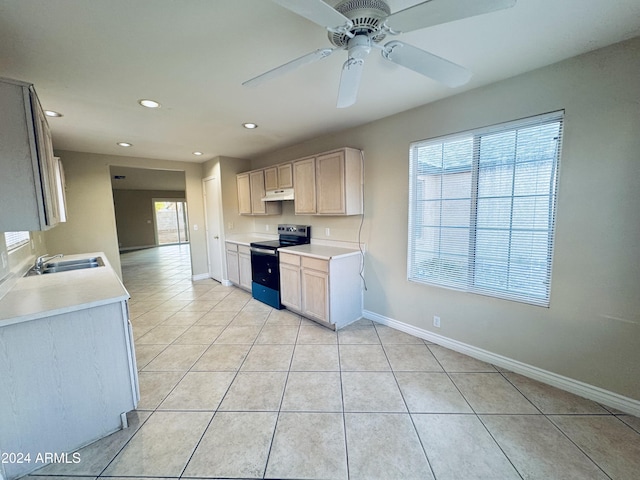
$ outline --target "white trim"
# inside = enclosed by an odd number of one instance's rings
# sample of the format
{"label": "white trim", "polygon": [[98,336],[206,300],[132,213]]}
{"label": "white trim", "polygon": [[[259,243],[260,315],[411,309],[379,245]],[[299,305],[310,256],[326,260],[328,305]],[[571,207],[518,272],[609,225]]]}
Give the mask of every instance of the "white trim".
{"label": "white trim", "polygon": [[632,415],[640,416],[640,401],[573,379],[476,347],[384,316],[367,310],[363,310],[363,317],[381,324],[391,327],[409,334],[432,342],[455,351],[509,370],[527,377],[575,394]]}
{"label": "white trim", "polygon": [[192,275],[192,281],[196,281],[209,279],[212,278],[208,272],[206,273],[199,274],[195,275]]}

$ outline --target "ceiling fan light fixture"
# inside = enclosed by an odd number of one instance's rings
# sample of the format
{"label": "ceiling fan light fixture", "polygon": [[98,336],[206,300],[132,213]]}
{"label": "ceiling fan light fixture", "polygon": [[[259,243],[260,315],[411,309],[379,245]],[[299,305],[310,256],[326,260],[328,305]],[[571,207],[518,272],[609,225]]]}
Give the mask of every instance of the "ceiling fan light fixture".
{"label": "ceiling fan light fixture", "polygon": [[258,125],[255,123],[249,122],[245,122],[247,123],[243,123],[242,126],[247,129],[254,129],[258,128]]}
{"label": "ceiling fan light fixture", "polygon": [[149,99],[141,99],[137,102],[142,106],[148,108],[158,108],[161,106],[159,102]]}

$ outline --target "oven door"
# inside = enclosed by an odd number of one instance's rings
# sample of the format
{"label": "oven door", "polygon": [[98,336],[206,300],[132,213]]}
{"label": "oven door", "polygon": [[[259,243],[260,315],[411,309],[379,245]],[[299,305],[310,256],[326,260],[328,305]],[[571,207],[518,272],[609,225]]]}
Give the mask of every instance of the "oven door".
{"label": "oven door", "polygon": [[251,246],[251,253],[252,281],[258,284],[269,288],[273,290],[279,291],[279,259],[277,250],[255,247]]}

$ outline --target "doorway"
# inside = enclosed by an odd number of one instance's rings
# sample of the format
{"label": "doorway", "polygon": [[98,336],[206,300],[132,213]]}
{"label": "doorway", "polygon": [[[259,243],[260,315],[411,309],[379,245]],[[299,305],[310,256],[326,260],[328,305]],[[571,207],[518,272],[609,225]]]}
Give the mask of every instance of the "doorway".
{"label": "doorway", "polygon": [[180,244],[189,243],[189,233],[187,211],[187,202],[183,199],[153,199],[154,222],[157,245]]}

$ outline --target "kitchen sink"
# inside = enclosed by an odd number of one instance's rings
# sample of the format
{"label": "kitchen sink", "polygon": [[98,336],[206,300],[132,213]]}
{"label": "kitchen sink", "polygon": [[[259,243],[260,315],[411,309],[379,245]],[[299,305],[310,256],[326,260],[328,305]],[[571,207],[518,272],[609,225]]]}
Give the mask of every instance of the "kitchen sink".
{"label": "kitchen sink", "polygon": [[[45,263],[40,273],[45,274],[57,273],[61,272],[101,267],[105,265],[102,257],[90,257],[88,258],[84,258],[69,260]],[[27,272],[26,276],[38,275],[38,272],[32,269]]]}
{"label": "kitchen sink", "polygon": [[42,273],[45,274],[82,269],[93,268],[104,266],[104,263],[101,257],[90,257],[90,258],[52,262],[45,264]]}

